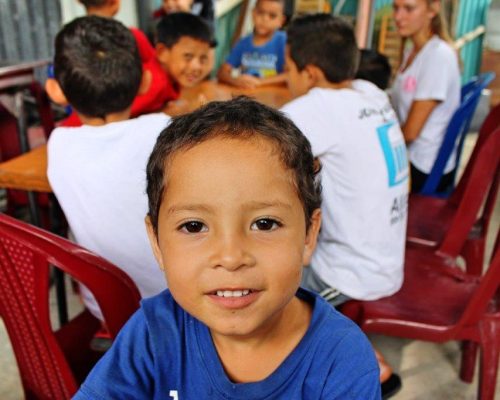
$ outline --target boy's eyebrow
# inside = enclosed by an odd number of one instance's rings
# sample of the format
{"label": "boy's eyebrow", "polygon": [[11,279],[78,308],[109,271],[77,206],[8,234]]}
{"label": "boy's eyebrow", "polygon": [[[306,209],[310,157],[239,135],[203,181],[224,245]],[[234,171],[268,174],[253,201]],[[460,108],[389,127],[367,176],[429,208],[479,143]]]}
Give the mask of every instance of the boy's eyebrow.
{"label": "boy's eyebrow", "polygon": [[172,214],[176,212],[185,211],[203,211],[207,213],[212,213],[213,215],[213,211],[212,208],[202,204],[180,204],[178,205],[174,205],[168,208],[167,210],[167,214]]}
{"label": "boy's eyebrow", "polygon": [[[245,204],[243,208],[250,210],[256,210],[268,208],[285,208],[290,209],[292,208],[291,204],[278,200],[272,201],[252,201]],[[177,205],[173,205],[167,209],[167,214],[172,214],[177,212],[186,211],[202,211],[210,214],[214,214],[214,210],[210,207],[206,205],[200,204],[181,204]]]}
{"label": "boy's eyebrow", "polygon": [[248,202],[245,206],[245,208],[256,210],[260,209],[276,207],[277,208],[288,208],[288,209],[292,208],[291,204],[277,200],[274,200],[269,202],[265,201],[259,202],[261,201],[254,201]]}

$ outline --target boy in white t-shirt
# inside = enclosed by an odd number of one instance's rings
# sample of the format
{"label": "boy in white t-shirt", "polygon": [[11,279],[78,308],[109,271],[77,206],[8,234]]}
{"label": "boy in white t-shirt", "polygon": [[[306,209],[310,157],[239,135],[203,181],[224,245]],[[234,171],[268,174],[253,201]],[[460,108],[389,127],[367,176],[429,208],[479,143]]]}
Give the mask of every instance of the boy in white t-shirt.
{"label": "boy in white t-shirt", "polygon": [[[150,75],[142,72],[141,62],[134,38],[130,31],[118,21],[95,16],[78,18],[65,26],[56,37],[54,66],[55,78],[48,81],[46,87],[51,99],[60,104],[70,104],[84,124],[79,128],[58,128],[53,131],[48,143],[48,177],[52,188],[63,210],[77,243],[106,258],[125,271],[134,281],[144,297],[155,295],[166,287],[162,274],[158,269],[149,245],[143,221],[147,208],[147,198],[145,192],[146,164],[157,137],[171,119],[164,114],[152,114],[129,120],[131,105],[136,95],[147,90]],[[94,298],[83,287],[82,292],[85,304],[96,317],[102,318]]]}
{"label": "boy in white t-shirt", "polygon": [[323,203],[322,207],[323,223],[316,250],[303,276],[302,286],[318,292],[335,307],[350,298],[362,300],[373,300],[393,294],[400,289],[403,281],[403,264],[407,215],[408,171],[405,142],[387,95],[373,84],[362,80],[353,80],[357,70],[359,53],[351,26],[339,18],[324,14],[316,14],[293,20],[289,28],[286,52],[286,65],[290,90],[296,99],[284,106],[283,110],[299,127],[311,143],[314,156],[318,158],[322,166]]}

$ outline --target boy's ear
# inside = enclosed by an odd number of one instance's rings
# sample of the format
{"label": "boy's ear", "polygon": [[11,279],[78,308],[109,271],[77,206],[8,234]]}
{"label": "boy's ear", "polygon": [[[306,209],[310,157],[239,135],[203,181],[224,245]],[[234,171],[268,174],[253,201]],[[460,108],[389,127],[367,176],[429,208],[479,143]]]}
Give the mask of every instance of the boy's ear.
{"label": "boy's ear", "polygon": [[63,92],[62,89],[57,81],[53,78],[48,78],[45,84],[45,89],[48,95],[53,102],[57,104],[62,106],[66,106],[69,104],[66,97]]}
{"label": "boy's ear", "polygon": [[304,68],[305,71],[307,75],[309,82],[308,81],[309,87],[310,88],[316,86],[318,82],[322,81],[324,78],[324,74],[322,70],[316,66],[312,64],[307,64]]}
{"label": "boy's ear", "polygon": [[305,245],[303,255],[303,265],[305,266],[310,264],[311,258],[316,246],[317,240],[321,225],[321,211],[318,207],[318,209],[314,210],[311,216],[309,228],[306,235]]}
{"label": "boy's ear", "polygon": [[145,219],[146,230],[151,247],[156,260],[160,268],[160,269],[164,271],[163,258],[160,250],[159,245],[158,239],[153,227],[149,214]]}
{"label": "boy's ear", "polygon": [[170,49],[167,47],[162,43],[157,43],[155,47],[156,55],[157,60],[162,64],[168,64],[170,56]]}
{"label": "boy's ear", "polygon": [[152,80],[152,76],[151,71],[148,70],[144,70],[142,76],[141,81],[138,92],[138,95],[142,95],[146,93],[147,93],[151,86]]}

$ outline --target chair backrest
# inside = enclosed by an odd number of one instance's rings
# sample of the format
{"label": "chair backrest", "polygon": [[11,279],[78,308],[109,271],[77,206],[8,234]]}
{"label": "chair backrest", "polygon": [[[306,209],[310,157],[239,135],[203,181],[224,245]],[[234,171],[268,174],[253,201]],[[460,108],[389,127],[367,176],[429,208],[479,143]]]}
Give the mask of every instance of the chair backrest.
{"label": "chair backrest", "polygon": [[0,213],[0,312],[9,335],[18,364],[25,392],[42,399],[69,399],[77,389],[77,383],[65,354],[67,345],[60,334],[67,326],[63,326],[59,331],[53,332],[49,316],[49,273],[51,265],[58,268],[85,285],[96,297],[111,335],[115,337],[121,327],[139,305],[140,295],[133,281],[122,271],[105,260],[62,238]]}
{"label": "chair backrest", "polygon": [[457,149],[457,157],[456,162],[458,166],[459,159],[465,136],[468,131],[473,115],[479,101],[482,90],[488,86],[495,76],[494,72],[488,72],[480,75],[464,87],[462,91],[463,98],[459,107],[455,112],[449,123],[435,161],[427,179],[420,193],[424,195],[435,196],[446,196],[451,193],[452,187],[445,193],[437,193],[437,188],[447,163],[454,150]]}
{"label": "chair backrest", "polygon": [[[490,193],[494,191],[493,195],[496,199],[496,192],[498,188],[498,173],[500,161],[500,127],[499,127],[486,138],[483,144],[478,150],[474,161],[470,166],[469,177],[467,181],[467,185],[464,185],[462,195],[446,234],[439,247],[438,251],[457,258],[476,220],[481,207],[485,199],[489,189]],[[489,207],[494,207],[494,204],[490,204]]]}
{"label": "chair backrest", "polygon": [[455,189],[450,197],[450,202],[457,205],[461,199],[463,192],[469,181],[472,167],[473,166],[484,143],[488,138],[500,125],[500,103],[491,109],[484,121],[479,131],[476,143],[461,177]]}

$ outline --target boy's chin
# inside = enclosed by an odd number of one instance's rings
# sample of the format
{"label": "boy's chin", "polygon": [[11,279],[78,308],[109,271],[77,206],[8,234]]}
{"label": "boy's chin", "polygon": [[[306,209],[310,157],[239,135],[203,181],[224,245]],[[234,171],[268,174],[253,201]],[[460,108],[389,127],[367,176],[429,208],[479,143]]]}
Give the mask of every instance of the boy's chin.
{"label": "boy's chin", "polygon": [[179,83],[182,88],[190,88],[194,87],[203,81],[204,77],[200,77],[202,78],[192,79],[194,80],[185,79],[179,80]]}

